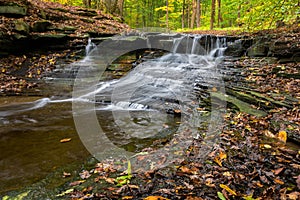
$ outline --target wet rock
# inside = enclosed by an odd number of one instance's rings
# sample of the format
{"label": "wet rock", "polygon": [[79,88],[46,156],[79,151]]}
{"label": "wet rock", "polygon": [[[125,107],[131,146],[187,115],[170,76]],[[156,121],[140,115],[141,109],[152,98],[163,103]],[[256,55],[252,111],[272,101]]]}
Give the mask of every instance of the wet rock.
{"label": "wet rock", "polygon": [[232,43],[229,43],[227,48],[224,53],[226,56],[239,57],[243,56],[245,54],[246,50],[243,46],[243,44],[242,40],[237,40]]}
{"label": "wet rock", "polygon": [[52,25],[49,21],[43,20],[42,21],[38,21],[33,24],[32,31],[35,32],[42,32],[46,31],[48,27]]}
{"label": "wet rock", "polygon": [[0,5],[0,15],[5,15],[15,17],[19,17],[26,16],[27,14],[27,7],[18,5],[18,4],[11,3],[9,4]]}

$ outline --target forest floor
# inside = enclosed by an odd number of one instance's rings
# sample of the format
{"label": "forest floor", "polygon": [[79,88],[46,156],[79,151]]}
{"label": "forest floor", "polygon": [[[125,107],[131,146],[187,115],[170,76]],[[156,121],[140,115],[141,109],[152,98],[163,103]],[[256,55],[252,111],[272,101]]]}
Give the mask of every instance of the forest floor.
{"label": "forest floor", "polygon": [[[252,108],[264,111],[267,115],[259,117],[239,111],[236,107],[229,105],[224,116],[224,124],[218,136],[219,140],[209,147],[205,137],[198,138],[188,147],[182,153],[181,159],[173,159],[164,167],[160,167],[166,160],[163,155],[158,155],[160,162],[149,163],[150,169],[139,173],[131,172],[130,166],[125,169],[111,161],[102,161],[96,164],[95,167],[83,169],[74,180],[66,185],[59,195],[63,198],[84,199],[144,199],[148,200],[169,199],[192,199],[196,200],[205,199],[295,199],[300,199],[300,144],[290,139],[290,134],[296,134],[299,138],[300,128],[300,79],[276,76],[275,70],[289,74],[299,73],[300,63],[272,64],[265,63],[264,58],[252,58],[244,57],[234,62],[231,68],[238,69],[241,75],[241,79],[237,86],[233,86],[230,88],[243,88],[243,94],[262,95],[265,101],[252,102]],[[278,105],[269,97],[275,94],[275,99],[283,103],[287,98],[294,99],[287,105]],[[137,161],[143,161],[152,158],[146,154],[137,156]],[[149,154],[156,152],[152,149]],[[202,150],[206,151],[204,156]]]}

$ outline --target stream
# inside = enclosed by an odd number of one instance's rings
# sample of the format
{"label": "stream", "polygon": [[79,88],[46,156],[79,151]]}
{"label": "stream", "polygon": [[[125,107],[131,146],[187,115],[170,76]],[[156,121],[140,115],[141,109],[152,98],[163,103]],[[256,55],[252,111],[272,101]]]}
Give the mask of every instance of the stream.
{"label": "stream", "polygon": [[[178,144],[186,147],[193,138],[197,137],[198,130],[208,119],[201,116],[209,111],[199,110],[199,92],[201,88],[224,90],[222,79],[217,67],[222,61],[223,53],[226,48],[226,40],[222,38],[207,39],[203,36],[191,37],[187,35],[172,38],[172,44],[169,52],[158,58],[149,59],[137,65],[125,76],[119,79],[102,81],[100,76],[107,64],[102,53],[101,43],[98,47],[89,45],[86,49],[89,53],[84,59],[59,70],[53,75],[45,79],[47,90],[51,94],[44,97],[0,97],[0,104],[0,152],[0,194],[27,186],[42,179],[55,170],[70,165],[80,165],[91,155],[101,160],[102,156],[111,157],[116,157],[121,154],[131,156],[147,148],[163,148],[163,146],[156,146],[158,140],[167,139],[168,141],[185,139]],[[208,110],[213,113],[211,117],[214,121],[218,121],[219,109],[212,104]],[[192,130],[188,137],[181,134],[187,127]],[[74,84],[74,90],[67,93],[65,89]],[[72,138],[69,142],[62,143],[61,140]],[[206,40],[205,45],[199,44],[202,39]]]}

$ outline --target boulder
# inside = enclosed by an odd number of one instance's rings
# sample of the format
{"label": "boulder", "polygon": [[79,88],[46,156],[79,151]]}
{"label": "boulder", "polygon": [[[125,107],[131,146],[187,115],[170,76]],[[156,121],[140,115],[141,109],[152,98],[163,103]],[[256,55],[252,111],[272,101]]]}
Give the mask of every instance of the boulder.
{"label": "boulder", "polygon": [[42,32],[46,31],[48,27],[52,25],[49,21],[43,20],[42,21],[38,21],[33,24],[32,31],[35,32]]}
{"label": "boulder", "polygon": [[268,52],[268,48],[265,43],[256,43],[256,44],[247,49],[247,55],[250,57],[263,57],[267,56]]}
{"label": "boulder", "polygon": [[228,42],[228,47],[226,49],[224,53],[224,55],[229,56],[235,57],[239,57],[243,56],[246,50],[243,46],[242,40],[236,40],[236,41],[229,43]]}

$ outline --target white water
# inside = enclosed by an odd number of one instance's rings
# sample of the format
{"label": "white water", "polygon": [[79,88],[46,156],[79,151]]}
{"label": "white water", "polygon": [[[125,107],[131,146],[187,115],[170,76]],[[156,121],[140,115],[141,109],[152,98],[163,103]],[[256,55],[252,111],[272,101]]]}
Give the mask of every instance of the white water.
{"label": "white water", "polygon": [[[216,38],[215,40],[211,37],[210,42],[206,36],[199,35],[192,38],[184,34],[182,37],[173,39],[172,53],[167,54],[158,59],[150,60],[139,65],[126,76],[118,80],[107,81],[98,83],[96,86],[91,85],[92,90],[88,89],[86,93],[75,99],[71,98],[59,98],[57,97],[45,98],[32,102],[15,105],[0,107],[0,116],[4,117],[32,110],[40,109],[50,103],[59,103],[77,101],[90,102],[95,95],[97,104],[96,109],[101,110],[151,110],[155,109],[159,110],[178,109],[186,103],[198,100],[192,93],[195,82],[200,80],[207,83],[214,84],[214,80],[216,67],[219,57],[222,57],[223,53],[226,48],[226,38]],[[86,70],[93,70],[98,65],[88,56],[77,64],[76,63],[70,66],[83,66],[87,64]],[[95,46],[89,38],[85,53],[89,53]],[[205,46],[200,46],[200,40],[205,39]],[[186,53],[176,53],[182,51]],[[103,104],[100,102],[106,102]]]}

